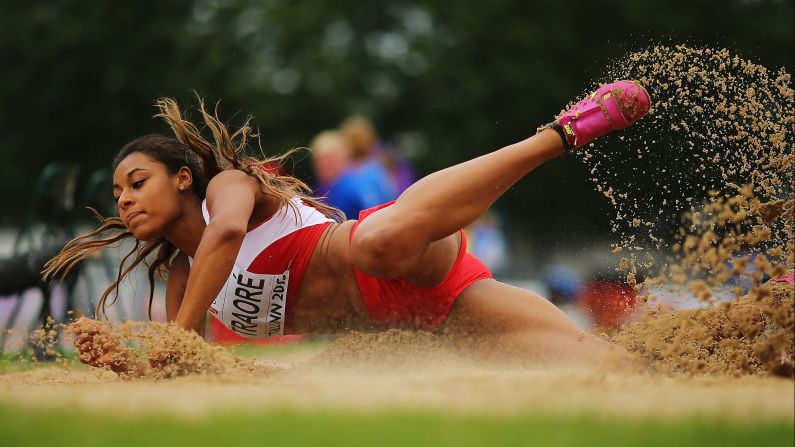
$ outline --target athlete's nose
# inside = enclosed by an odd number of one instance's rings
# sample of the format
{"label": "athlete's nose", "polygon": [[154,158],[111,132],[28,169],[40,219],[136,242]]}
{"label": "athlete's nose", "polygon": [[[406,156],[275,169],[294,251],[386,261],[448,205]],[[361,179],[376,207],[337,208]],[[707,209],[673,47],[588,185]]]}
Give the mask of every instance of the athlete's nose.
{"label": "athlete's nose", "polygon": [[119,197],[118,201],[118,205],[121,209],[125,209],[130,206],[133,202],[131,198],[123,191]]}

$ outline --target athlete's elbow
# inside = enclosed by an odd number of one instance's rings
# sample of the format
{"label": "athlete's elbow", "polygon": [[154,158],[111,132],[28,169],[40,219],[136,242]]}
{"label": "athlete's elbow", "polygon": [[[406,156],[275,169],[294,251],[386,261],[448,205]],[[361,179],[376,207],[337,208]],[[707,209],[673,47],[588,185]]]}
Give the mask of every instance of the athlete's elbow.
{"label": "athlete's elbow", "polygon": [[218,244],[224,245],[230,243],[241,243],[246,233],[247,225],[234,222],[221,222],[210,222],[206,228],[202,238],[211,240]]}

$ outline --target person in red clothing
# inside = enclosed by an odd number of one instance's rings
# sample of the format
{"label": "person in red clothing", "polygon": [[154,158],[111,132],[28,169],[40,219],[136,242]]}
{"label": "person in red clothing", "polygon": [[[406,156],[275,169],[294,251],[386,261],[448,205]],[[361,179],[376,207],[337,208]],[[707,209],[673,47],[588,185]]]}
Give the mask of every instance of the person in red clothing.
{"label": "person in red clothing", "polygon": [[[206,141],[193,124],[183,119],[178,105],[168,98],[158,101],[160,115],[173,129],[177,139],[156,135],[143,136],[124,146],[114,161],[113,192],[120,216],[106,219],[99,228],[70,242],[44,269],[47,276],[69,271],[75,264],[105,246],[129,237],[136,239],[131,262],[100,299],[100,309],[123,276],[149,256],[150,279],[157,271],[167,272],[166,307],[168,320],[187,330],[200,331],[207,311],[239,335],[256,338],[296,333],[320,333],[391,328],[417,329],[443,333],[463,349],[490,356],[499,355],[538,361],[599,363],[633,359],[627,351],[582,331],[554,305],[534,293],[495,281],[481,261],[467,253],[463,230],[511,186],[542,163],[586,145],[596,137],[631,125],[650,109],[647,91],[633,81],[621,81],[601,87],[530,138],[427,176],[404,191],[397,200],[359,213],[358,219],[345,221],[337,210],[308,195],[309,187],[294,178],[258,168],[284,159],[261,160],[242,156],[250,130],[246,123],[233,134],[200,103],[200,111],[215,140]],[[82,361],[93,366],[107,366],[121,373],[140,366],[113,339],[98,350],[92,342],[98,328],[85,318],[76,322],[76,345]]]}

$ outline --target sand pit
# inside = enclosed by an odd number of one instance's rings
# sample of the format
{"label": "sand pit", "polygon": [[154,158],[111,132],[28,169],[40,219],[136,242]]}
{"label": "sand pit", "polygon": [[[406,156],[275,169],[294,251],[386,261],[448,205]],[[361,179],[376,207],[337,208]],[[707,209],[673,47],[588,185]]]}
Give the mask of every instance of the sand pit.
{"label": "sand pit", "polygon": [[135,415],[161,413],[189,417],[199,417],[216,411],[270,409],[323,410],[365,412],[385,410],[423,410],[454,414],[510,415],[519,413],[542,414],[599,414],[632,418],[676,418],[692,416],[751,423],[758,421],[793,421],[793,402],[795,391],[792,380],[767,377],[669,377],[559,369],[490,369],[471,367],[448,367],[428,366],[394,372],[348,369],[302,369],[300,365],[270,375],[232,378],[221,376],[189,376],[166,380],[122,380],[113,373],[82,368],[68,370],[52,367],[0,376],[0,401],[31,408],[61,408]]}
{"label": "sand pit", "polygon": [[[759,375],[748,376],[663,374],[651,371],[639,373],[581,368],[541,368],[474,364],[428,333],[395,330],[374,334],[351,333],[331,343],[286,350],[236,362],[237,367],[215,368],[173,378],[120,376],[110,371],[82,366],[71,360],[62,365],[0,375],[0,402],[30,408],[68,409],[134,415],[161,413],[191,418],[224,411],[269,409],[316,410],[363,412],[398,410],[439,412],[443,414],[484,415],[545,414],[594,414],[627,418],[679,418],[691,416],[748,423],[777,421],[794,422],[795,383],[791,379]],[[193,353],[209,362],[219,360],[218,347],[193,345]]]}
{"label": "sand pit", "polygon": [[795,374],[793,368],[795,356],[793,350],[794,321],[793,317],[795,290],[792,284],[777,284],[773,283],[754,289],[752,293],[737,299],[707,308],[678,311],[659,312],[627,325],[611,337],[613,341],[642,356],[655,371],[672,374],[775,375],[790,378]]}

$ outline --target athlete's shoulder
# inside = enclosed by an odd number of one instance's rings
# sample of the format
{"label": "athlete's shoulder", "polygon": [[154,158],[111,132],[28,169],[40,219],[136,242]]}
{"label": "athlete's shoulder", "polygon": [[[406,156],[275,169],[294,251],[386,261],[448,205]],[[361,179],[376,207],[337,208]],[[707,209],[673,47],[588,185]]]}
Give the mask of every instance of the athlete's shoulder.
{"label": "athlete's shoulder", "polygon": [[230,194],[237,195],[250,192],[255,198],[260,191],[258,180],[242,171],[236,170],[226,170],[216,174],[209,182],[206,191],[208,204],[214,202],[214,197],[221,197],[228,198]]}
{"label": "athlete's shoulder", "polygon": [[257,181],[255,178],[240,170],[231,169],[229,170],[224,170],[212,177],[208,184],[208,189],[212,186],[243,183],[249,184],[254,183],[255,185]]}

